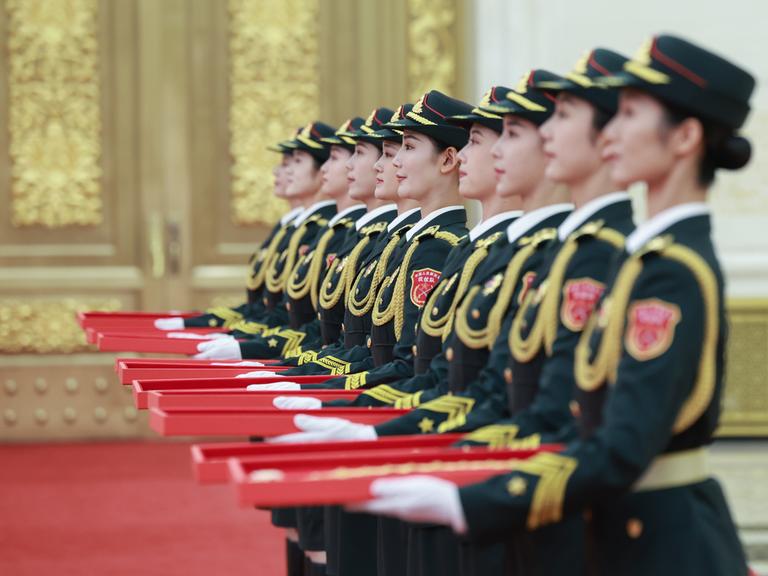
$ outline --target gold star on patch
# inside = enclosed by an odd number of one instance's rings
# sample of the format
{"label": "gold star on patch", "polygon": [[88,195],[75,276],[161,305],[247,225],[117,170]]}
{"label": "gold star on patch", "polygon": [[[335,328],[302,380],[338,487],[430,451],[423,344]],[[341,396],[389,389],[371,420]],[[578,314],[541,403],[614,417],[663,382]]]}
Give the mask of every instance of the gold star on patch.
{"label": "gold star on patch", "polygon": [[419,422],[418,426],[421,432],[426,434],[434,430],[434,422],[432,419],[425,417]]}
{"label": "gold star on patch", "polygon": [[268,340],[268,344],[270,348],[274,348],[277,347],[278,343],[278,342],[276,339],[272,338]]}
{"label": "gold star on patch", "polygon": [[527,490],[527,483],[525,479],[519,476],[513,478],[509,481],[507,485],[507,489],[510,494],[514,496],[520,496],[524,494]]}

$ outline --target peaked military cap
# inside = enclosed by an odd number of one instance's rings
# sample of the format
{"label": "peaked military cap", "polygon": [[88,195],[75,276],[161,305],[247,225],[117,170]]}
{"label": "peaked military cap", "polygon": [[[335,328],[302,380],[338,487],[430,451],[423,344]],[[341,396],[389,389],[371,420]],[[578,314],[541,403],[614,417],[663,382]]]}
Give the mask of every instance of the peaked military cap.
{"label": "peaked military cap", "polygon": [[348,135],[356,131],[357,131],[364,122],[363,117],[355,117],[347,120],[336,130],[333,136],[322,138],[322,142],[333,145],[342,146],[348,149],[354,149],[355,144],[355,140]]}
{"label": "peaked military cap", "polygon": [[300,127],[295,130],[293,137],[290,139],[281,141],[276,144],[267,146],[267,150],[268,150],[285,154],[285,153],[289,153],[296,148],[294,141],[296,137],[300,133],[302,128]]}
{"label": "peaked military cap", "polygon": [[602,78],[613,76],[622,72],[628,59],[620,54],[604,48],[597,48],[584,54],[575,65],[574,69],[559,80],[539,80],[533,85],[537,88],[554,92],[567,92],[584,99],[608,113],[614,114],[618,107],[618,93],[613,90],[608,90],[601,82]]}
{"label": "peaked military cap", "polygon": [[606,85],[617,87],[634,87],[647,92],[670,104],[677,106],[695,115],[736,130],[742,126],[750,111],[749,100],[755,86],[755,79],[750,73],[716,54],[680,38],[669,35],[658,35],[645,42],[635,56],[625,63],[623,73],[602,80]]}
{"label": "peaked military cap", "polygon": [[405,115],[404,118],[385,124],[385,128],[404,130],[410,130],[422,133],[444,144],[458,148],[462,148],[468,142],[468,134],[467,130],[450,123],[447,118],[453,116],[471,113],[473,107],[466,103],[448,96],[436,90],[431,90],[423,95]]}
{"label": "peaked military cap", "polygon": [[492,86],[482,97],[478,105],[467,114],[461,114],[449,117],[447,120],[452,123],[463,127],[468,130],[473,123],[478,123],[500,133],[502,131],[503,121],[501,116],[497,114],[483,110],[482,108],[489,105],[499,103],[504,96],[510,91],[510,88],[499,86]]}
{"label": "peaked military cap", "polygon": [[[387,128],[381,128],[373,132],[362,134],[356,138],[378,144],[383,140],[386,140],[398,142],[402,142],[402,130],[398,130]],[[398,108],[384,124],[387,124],[402,120],[413,107],[413,104],[407,103],[398,107]]]}
{"label": "peaked military cap", "polygon": [[311,154],[318,160],[322,162],[328,159],[330,152],[330,145],[323,142],[323,139],[334,135],[335,131],[332,127],[322,122],[312,122],[301,129],[293,141],[296,150],[303,150]]}
{"label": "peaked military cap", "polygon": [[514,89],[507,92],[500,101],[479,107],[484,111],[502,115],[512,114],[526,119],[537,125],[541,125],[550,117],[554,110],[555,98],[552,92],[536,88],[537,82],[548,81],[553,82],[563,80],[560,76],[542,69],[533,69],[525,73]]}
{"label": "peaked military cap", "polygon": [[[354,140],[372,134],[383,127],[384,124],[389,121],[393,113],[391,109],[384,107],[377,108],[374,108],[366,119],[355,131],[346,133],[346,135]],[[381,142],[377,141],[375,142],[378,144]]]}

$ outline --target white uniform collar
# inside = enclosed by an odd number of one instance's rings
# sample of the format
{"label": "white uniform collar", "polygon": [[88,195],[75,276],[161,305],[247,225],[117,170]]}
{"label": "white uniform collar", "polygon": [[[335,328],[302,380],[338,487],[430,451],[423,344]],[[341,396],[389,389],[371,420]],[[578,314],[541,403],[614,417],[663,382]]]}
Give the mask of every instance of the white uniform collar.
{"label": "white uniform collar", "polygon": [[394,203],[390,203],[376,208],[368,212],[361,217],[357,220],[355,225],[357,230],[360,230],[370,222],[379,216],[385,213],[391,211],[397,211],[397,205]]}
{"label": "white uniform collar", "polygon": [[388,225],[387,230],[389,232],[396,229],[401,223],[411,215],[420,210],[420,208],[412,208],[400,214]]}
{"label": "white uniform collar", "polygon": [[710,210],[706,203],[700,202],[692,202],[678,205],[665,210],[657,214],[639,226],[627,237],[625,245],[627,252],[631,254],[635,252],[645,245],[650,240],[659,235],[673,225],[683,220],[694,217],[710,214]]}
{"label": "white uniform collar", "polygon": [[507,229],[508,242],[512,244],[522,237],[530,230],[541,222],[554,215],[572,211],[575,205],[568,203],[560,203],[542,207],[531,211],[525,214],[511,224]]}
{"label": "white uniform collar", "polygon": [[571,213],[561,224],[558,228],[558,238],[562,242],[583,224],[587,222],[592,216],[600,210],[612,204],[624,201],[630,201],[630,196],[625,192],[615,192],[600,196],[588,202]]}
{"label": "white uniform collar", "polygon": [[478,238],[497,225],[504,221],[514,218],[518,218],[522,216],[523,212],[520,210],[513,210],[500,213],[478,223],[468,232],[470,242],[474,242]]}
{"label": "white uniform collar", "polygon": [[410,242],[413,237],[419,232],[423,230],[430,223],[440,216],[451,211],[465,210],[463,205],[453,205],[435,210],[417,222],[405,235],[407,242]]}
{"label": "white uniform collar", "polygon": [[358,211],[366,208],[365,204],[356,204],[345,209],[339,212],[328,221],[328,227],[332,227],[337,223],[343,218],[349,214],[354,211]]}
{"label": "white uniform collar", "polygon": [[309,207],[296,217],[296,219],[293,224],[297,226],[301,225],[308,218],[321,209],[327,206],[336,204],[334,200],[326,200],[324,201],[317,202]]}
{"label": "white uniform collar", "polygon": [[281,217],[280,222],[281,226],[284,226],[292,220],[298,216],[298,214],[304,210],[304,209],[301,205],[290,210],[288,213]]}

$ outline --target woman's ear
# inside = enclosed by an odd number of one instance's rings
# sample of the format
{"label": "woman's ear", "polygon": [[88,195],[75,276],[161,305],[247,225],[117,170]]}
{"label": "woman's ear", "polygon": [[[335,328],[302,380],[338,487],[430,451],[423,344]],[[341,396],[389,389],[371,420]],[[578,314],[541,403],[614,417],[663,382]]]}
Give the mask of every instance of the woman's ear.
{"label": "woman's ear", "polygon": [[668,141],[671,151],[678,156],[689,156],[697,153],[704,148],[704,131],[703,126],[700,120],[696,118],[691,117],[686,119],[673,128]]}
{"label": "woman's ear", "polygon": [[440,153],[440,170],[442,174],[447,174],[454,170],[458,167],[459,162],[457,149],[451,145]]}

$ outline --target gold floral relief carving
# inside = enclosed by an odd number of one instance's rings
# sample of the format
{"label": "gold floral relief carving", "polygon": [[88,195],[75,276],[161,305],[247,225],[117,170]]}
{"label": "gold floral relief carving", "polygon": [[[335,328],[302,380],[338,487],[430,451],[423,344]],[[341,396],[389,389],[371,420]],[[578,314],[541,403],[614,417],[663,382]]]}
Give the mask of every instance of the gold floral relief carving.
{"label": "gold floral relief carving", "polygon": [[8,17],[8,63],[9,121],[13,226],[40,226],[52,228],[99,225],[102,221],[100,85],[98,69],[97,0],[6,0],[5,5]]}
{"label": "gold floral relief carving", "polygon": [[229,32],[231,100],[230,105],[230,148],[233,159],[231,217],[236,224],[275,223],[287,209],[287,204],[272,195],[272,169],[279,160],[275,152],[268,151],[266,147],[291,137],[297,127],[315,119],[319,113],[319,59],[318,0],[229,0]]}
{"label": "gold floral relief carving", "polygon": [[10,354],[34,353],[38,354],[71,353],[93,350],[86,342],[84,334],[76,320],[77,312],[91,310],[118,310],[121,306],[119,300],[114,298],[92,299],[81,299],[77,298],[25,300],[16,298],[2,298],[0,302],[0,353]]}
{"label": "gold floral relief carving", "polygon": [[450,95],[455,94],[457,87],[457,11],[456,0],[408,0],[408,88],[410,97],[414,100],[428,90],[435,89]]}

